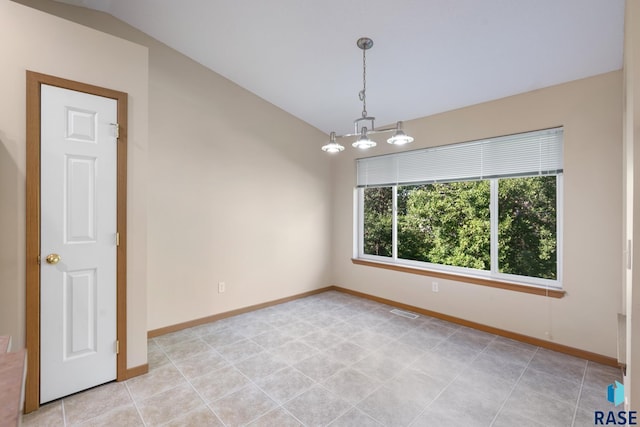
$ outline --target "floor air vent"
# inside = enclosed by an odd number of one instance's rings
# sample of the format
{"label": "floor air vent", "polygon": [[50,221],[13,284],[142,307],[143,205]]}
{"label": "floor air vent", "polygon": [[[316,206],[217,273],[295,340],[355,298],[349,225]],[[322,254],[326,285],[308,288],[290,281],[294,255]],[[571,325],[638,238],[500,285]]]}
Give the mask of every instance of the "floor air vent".
{"label": "floor air vent", "polygon": [[415,319],[419,317],[419,315],[409,312],[397,309],[394,309],[390,311],[392,313],[403,317],[411,319]]}

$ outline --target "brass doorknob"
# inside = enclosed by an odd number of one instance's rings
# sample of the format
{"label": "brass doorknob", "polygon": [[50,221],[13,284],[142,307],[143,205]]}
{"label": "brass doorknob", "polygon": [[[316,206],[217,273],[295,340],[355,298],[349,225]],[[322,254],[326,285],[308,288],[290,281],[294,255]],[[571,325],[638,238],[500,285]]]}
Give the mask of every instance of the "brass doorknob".
{"label": "brass doorknob", "polygon": [[61,259],[60,255],[53,253],[51,254],[49,254],[46,258],[46,262],[53,265],[58,263]]}

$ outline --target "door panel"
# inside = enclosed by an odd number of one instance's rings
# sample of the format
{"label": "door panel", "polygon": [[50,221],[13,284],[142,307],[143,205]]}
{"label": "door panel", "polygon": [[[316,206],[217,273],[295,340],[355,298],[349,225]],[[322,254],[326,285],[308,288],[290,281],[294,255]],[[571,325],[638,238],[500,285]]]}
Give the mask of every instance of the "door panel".
{"label": "door panel", "polygon": [[96,243],[96,237],[96,188],[96,157],[83,157],[66,155],[66,190],[65,194],[63,219],[65,228],[65,243]]}
{"label": "door panel", "polygon": [[64,327],[63,336],[63,360],[70,360],[74,358],[97,352],[96,343],[96,335],[98,327],[96,313],[97,304],[96,297],[97,292],[96,269],[63,272],[63,323]]}
{"label": "door panel", "polygon": [[[117,141],[114,124],[117,119],[117,100],[46,85],[41,85],[41,233],[40,346],[41,358],[40,401],[43,403],[116,379],[116,201]],[[48,263],[46,257],[51,254],[59,255],[59,263]]]}

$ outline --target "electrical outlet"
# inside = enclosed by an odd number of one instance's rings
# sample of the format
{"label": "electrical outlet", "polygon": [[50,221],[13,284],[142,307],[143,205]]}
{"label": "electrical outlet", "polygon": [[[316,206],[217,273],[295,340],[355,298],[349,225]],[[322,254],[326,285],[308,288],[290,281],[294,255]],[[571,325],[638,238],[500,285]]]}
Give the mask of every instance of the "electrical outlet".
{"label": "electrical outlet", "polygon": [[219,282],[218,285],[218,292],[220,293],[224,293],[226,290],[226,283],[224,282]]}
{"label": "electrical outlet", "polygon": [[436,281],[432,282],[432,292],[436,292],[435,293],[439,292],[439,289],[438,282],[434,282]]}

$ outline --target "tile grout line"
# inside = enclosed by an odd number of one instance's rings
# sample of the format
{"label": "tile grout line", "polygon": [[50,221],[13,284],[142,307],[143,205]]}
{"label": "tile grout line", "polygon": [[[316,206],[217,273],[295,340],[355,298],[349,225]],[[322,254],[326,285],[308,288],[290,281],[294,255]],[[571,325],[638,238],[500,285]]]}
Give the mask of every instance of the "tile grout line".
{"label": "tile grout line", "polygon": [[270,412],[274,411],[277,409],[281,409],[284,411],[293,418],[300,423],[301,426],[305,426],[306,427],[305,424],[292,413],[285,408],[281,405],[277,408],[275,408],[271,411]]}
{"label": "tile grout line", "polygon": [[579,405],[583,390],[585,380],[587,371],[589,366],[589,362],[588,360],[585,366],[582,378],[578,395],[575,405],[572,421],[571,425],[574,426],[578,411],[579,407]]}
{"label": "tile grout line", "polygon": [[[291,401],[312,389],[314,386],[309,387],[300,393],[281,403],[273,399],[271,395],[257,385],[256,385],[259,389],[278,404],[277,408],[274,408],[266,413],[261,415],[260,417],[255,418],[252,422],[256,420],[270,412],[274,411],[277,409],[281,409],[291,416],[303,426],[306,425],[292,413],[284,407],[284,404]],[[316,381],[312,379],[305,374],[295,368],[287,363],[287,368],[283,368],[270,375],[272,375],[285,369],[290,368],[295,369],[303,375],[315,382]]]}
{"label": "tile grout line", "polygon": [[350,402],[346,402],[346,401],[329,390],[325,388],[323,384],[318,383],[318,384],[321,388],[332,396],[334,396],[340,400],[345,402],[349,405],[348,406],[345,410],[341,412],[335,417],[329,421],[326,425],[329,425],[333,423],[338,419],[347,413],[351,410],[356,408],[355,405],[351,404]]}
{"label": "tile grout line", "polygon": [[[237,368],[235,363],[232,362],[213,348],[226,362],[228,362],[230,367],[234,369],[251,383],[239,389],[224,395],[217,399],[216,400],[222,399],[248,387],[250,385],[254,386],[263,393],[276,404],[276,406],[248,421],[250,423],[275,410],[280,409],[284,410],[285,412],[304,425],[304,424],[286,409],[282,404],[277,401],[268,393],[264,390],[254,381],[243,372]],[[264,352],[274,357],[281,358],[271,352],[271,349],[260,345],[260,344],[253,340],[254,337],[245,336],[246,339],[254,343],[262,348]],[[283,360],[287,366],[268,375],[269,376],[288,368],[297,369],[287,362]],[[266,323],[274,329],[274,330],[279,331],[280,327],[275,326],[267,321]],[[290,336],[293,338],[290,342],[299,341],[299,337]],[[291,400],[309,390],[305,389],[304,391],[288,400],[287,401]],[[239,361],[241,362],[254,356],[251,356]],[[215,413],[211,407],[207,404],[211,410]],[[307,376],[311,380],[315,382],[316,381]],[[303,372],[301,374],[306,376]]]}
{"label": "tile grout line", "polygon": [[[304,422],[288,411],[283,405],[302,395],[315,387],[319,388],[331,395],[348,404],[345,410],[339,413],[336,417],[329,421],[327,425],[333,423],[351,410],[357,410],[361,412],[371,419],[378,423],[378,420],[367,413],[359,410],[356,405],[363,401],[369,396],[384,386],[384,382],[380,381],[376,388],[364,398],[360,400],[355,404],[348,402],[325,386],[324,381],[342,371],[348,369],[352,369],[369,379],[377,383],[379,382],[351,365],[346,365],[328,377],[321,381],[317,381],[296,368],[295,366],[289,364],[289,367],[296,370],[309,379],[314,382],[314,385],[286,401],[279,406],[304,426]],[[380,349],[374,350],[354,344],[367,352],[361,360],[365,359],[378,351]],[[327,354],[320,348],[315,354],[324,354],[331,359],[335,361],[342,362],[332,356]],[[300,341],[307,334],[301,337],[294,338],[294,341]],[[329,326],[318,328],[319,330],[329,329]],[[305,358],[297,363],[309,359]],[[350,342],[346,339],[341,342]],[[342,319],[341,322],[348,323]],[[317,349],[312,346],[315,350]]]}
{"label": "tile grout line", "polygon": [[[173,359],[165,352],[163,347],[159,345],[160,349],[165,355],[169,361],[185,380],[198,396],[204,404],[219,421],[226,427],[227,425],[209,405],[209,404],[191,382],[184,374],[176,365]],[[210,344],[200,338],[202,336],[198,336],[207,346],[226,361],[228,360],[223,356],[214,348]],[[168,422],[178,418],[177,416],[171,420],[166,421]]]}
{"label": "tile grout line", "polygon": [[[493,426],[496,421],[504,408],[508,400],[510,399],[522,378],[529,368],[530,365],[533,360],[541,347],[536,347],[536,349],[531,356],[524,369],[512,387],[508,396],[504,400],[499,408],[490,424],[490,427]],[[531,420],[534,421],[536,420]]]}
{"label": "tile grout line", "polygon": [[[364,357],[340,370],[333,375],[346,369],[351,369],[371,380],[379,384],[369,393],[355,404],[351,404],[351,408],[350,408],[332,420],[331,423],[335,422],[339,418],[351,410],[356,410],[383,426],[382,422],[368,413],[359,409],[357,405],[361,403],[375,393],[384,388],[386,384],[401,375],[401,373],[408,369],[412,366],[413,362],[410,362],[393,375],[385,380],[380,381],[370,376],[353,365],[375,354],[379,355],[381,357],[385,358],[388,357],[379,352],[381,348],[390,345],[395,342],[399,342],[399,338],[409,333],[409,331],[407,331],[398,338],[389,342],[374,350],[355,344],[353,344],[368,351]],[[328,392],[342,400],[344,400],[339,396],[326,388],[323,384],[319,384]],[[393,317],[380,323],[383,324],[390,322]],[[374,330],[371,331],[374,333],[384,335]]]}
{"label": "tile grout line", "polygon": [[66,427],[67,425],[66,413],[64,403],[64,399],[65,398],[61,399],[61,406],[63,422],[64,426]]}
{"label": "tile grout line", "polygon": [[[313,386],[294,396],[285,402],[286,403],[291,401],[315,387],[319,387],[331,395],[345,402],[349,405],[347,409],[343,412],[342,412],[329,422],[329,424],[333,423],[339,418],[351,410],[358,410],[370,418],[377,422],[379,421],[365,412],[360,411],[356,405],[363,401],[369,396],[384,386],[384,382],[376,380],[352,365],[345,365],[345,366],[320,382],[310,377],[303,372],[299,370],[294,366],[290,365],[291,368],[296,370],[315,383]],[[348,402],[325,386],[324,381],[347,369],[351,369],[371,380],[378,383],[375,389],[364,398],[360,400],[355,404]],[[374,354],[377,351],[352,343],[353,345],[366,351],[364,357],[360,358],[358,362]],[[331,359],[338,362],[342,362],[335,357],[325,353],[321,348],[316,354],[324,354]],[[348,338],[342,341],[343,342],[351,343]],[[303,426],[305,424],[300,420],[294,416],[296,420],[300,421]],[[307,358],[297,362],[299,363],[309,358]],[[298,340],[303,337],[299,337],[295,340]]]}
{"label": "tile grout line", "polygon": [[147,426],[146,421],[145,421],[143,416],[138,405],[133,396],[126,381],[125,380],[124,384],[127,391],[132,401],[140,419],[145,427]]}
{"label": "tile grout line", "polygon": [[[243,387],[216,400],[219,400],[227,396],[229,396],[252,385],[260,391],[271,400],[276,403],[276,407],[272,408],[266,412],[262,413],[246,422],[245,425],[247,425],[257,420],[263,416],[279,408],[281,408],[287,412],[285,408],[257,384],[243,372],[239,369],[234,364],[230,362],[232,367],[237,370],[240,374],[246,378],[250,383]],[[254,356],[250,356],[240,361],[241,362],[248,359]],[[261,346],[266,353],[268,350]],[[250,340],[255,343],[251,338],[247,338]],[[285,367],[280,370],[286,369]],[[279,372],[279,370],[275,372]]]}
{"label": "tile grout line", "polygon": [[[155,343],[160,352],[162,352],[169,362],[184,379],[200,398],[204,404],[225,427],[226,425],[218,416],[209,405],[203,397],[193,385],[191,382],[182,372],[176,365],[174,361],[167,353],[163,345]],[[203,340],[201,336],[196,333],[196,337],[193,339],[199,339],[205,343],[209,348],[217,353],[221,357],[226,361],[226,359],[214,348],[210,344]],[[145,400],[164,392],[172,389],[168,389],[168,390],[164,390],[151,395],[144,399]],[[169,420],[164,421],[169,422],[179,417],[179,415]],[[178,343],[171,345],[183,344],[182,341]],[[191,327],[187,329],[194,332]],[[183,412],[182,416],[183,415],[189,412]],[[146,426],[146,424],[143,417],[143,422]],[[188,341],[191,339],[187,339],[184,341]],[[190,357],[199,355],[196,354]],[[185,358],[188,359],[189,357]],[[137,403],[136,406],[137,409]]]}
{"label": "tile grout line", "polygon": [[[456,333],[457,329],[447,336],[447,337],[442,340],[437,344],[431,348],[427,350],[422,351],[422,353],[411,362],[409,363],[401,370],[395,375],[391,378],[386,381],[388,381],[391,379],[395,378],[398,376],[404,371],[408,369],[415,369],[417,368],[413,368],[414,363],[421,357],[429,351],[431,351],[436,348],[438,347]],[[425,412],[428,407],[449,385],[449,383],[447,383],[447,384],[436,397],[432,399],[433,400],[421,410],[416,416],[416,417],[411,420],[408,425],[410,426],[412,424]],[[375,390],[364,398],[360,400],[361,401],[357,403],[359,403],[363,401],[375,393],[379,390],[384,387],[385,383],[386,382],[381,382],[380,386]],[[373,419],[377,422],[379,422],[382,426],[383,424],[379,421],[375,418],[374,418],[366,412],[362,411],[362,413]],[[405,332],[407,333],[402,334],[399,338],[394,341],[399,342],[400,338],[401,338],[409,333],[410,331]],[[420,328],[420,326],[416,326],[416,327],[410,329],[415,330],[416,330]],[[457,377],[456,375],[456,377],[450,381],[453,382]],[[432,318],[431,320],[430,318],[428,323],[431,323]],[[419,370],[421,369],[416,369],[420,372],[423,372]],[[429,376],[430,375],[425,373],[425,375]],[[424,320],[427,317],[423,317]]]}
{"label": "tile grout line", "polygon": [[[326,389],[322,384],[298,369],[292,364],[283,360],[287,366],[266,376],[265,378],[283,370],[289,368],[294,370],[310,380],[314,383],[311,387],[305,389],[282,403],[280,403],[273,398],[269,393],[264,390],[250,378],[242,372],[238,371],[244,376],[257,388],[277,404],[277,406],[249,421],[249,423],[254,422],[267,414],[276,410],[281,409],[301,424],[301,425],[306,427],[305,423],[284,407],[284,405],[302,395],[317,386],[321,387],[330,394],[333,395],[331,391]],[[308,345],[299,339],[316,332],[312,331],[307,334],[298,337],[291,336],[293,339],[289,342],[299,342],[303,344]],[[312,349],[317,351],[308,357],[295,363],[299,363],[321,353],[323,350],[318,350],[314,347],[310,346]],[[272,353],[270,348],[263,347],[264,351],[272,356],[282,360],[280,357]],[[276,326],[270,324],[276,331],[285,332],[280,331],[280,326]],[[334,419],[331,422],[343,415],[343,412]],[[251,336],[250,340],[258,345]],[[344,413],[348,412],[352,408],[348,408]],[[325,329],[323,328],[315,328],[318,329]]]}
{"label": "tile grout line", "polygon": [[[485,347],[470,361],[464,369],[463,369],[446,384],[442,389],[409,423],[408,426],[412,426],[430,407],[451,385],[454,381],[460,377],[469,367],[469,366],[483,354],[488,346],[494,341],[496,340],[496,336],[494,335],[491,341],[487,343]],[[454,332],[449,335],[430,350],[436,349],[442,345],[450,339],[454,335],[458,332],[458,328]],[[425,374],[429,376],[429,374]]]}
{"label": "tile grout line", "polygon": [[[262,392],[266,396],[276,404],[276,406],[248,421],[247,424],[255,421],[265,415],[277,409],[281,409],[298,421],[303,425],[305,425],[301,421],[286,409],[282,404],[277,401],[268,393],[260,387],[257,383],[236,367],[236,364],[232,362],[219,352],[213,347],[207,343],[212,349],[214,351],[222,357],[225,361],[229,363],[229,367],[233,368],[251,383],[235,391],[228,393],[215,400],[219,400],[229,396],[252,385]],[[262,348],[264,352],[280,359],[278,356],[271,353],[269,348],[262,346],[252,339],[255,337],[247,336],[241,333],[248,340],[254,343]],[[317,384],[317,382],[303,373],[287,362],[283,360],[287,366],[270,374],[271,375],[288,368],[294,369]],[[211,402],[205,404],[226,427],[226,424],[220,419],[215,411],[209,406]],[[299,396],[313,387],[310,387],[299,394],[286,401],[285,403]],[[187,378],[189,383],[203,400],[205,400]],[[243,359],[237,362],[239,363],[257,355],[253,355]],[[292,341],[299,341],[299,337],[293,337]],[[268,324],[276,330],[279,330],[279,327]],[[183,373],[176,367],[181,374]]]}
{"label": "tile grout line", "polygon": [[[290,415],[296,420],[303,426],[306,426],[302,420],[301,420],[292,413],[285,408],[284,405],[285,404],[292,401],[298,397],[309,391],[315,387],[319,387],[323,389],[329,393],[329,394],[334,395],[331,391],[325,388],[322,384],[301,371],[291,364],[286,361],[287,367],[281,369],[267,376],[272,375],[285,369],[290,368],[295,370],[305,377],[309,379],[314,383],[312,386],[305,389],[301,392],[293,396],[287,400],[282,403],[280,403],[274,400],[278,405],[278,408],[280,408]],[[254,383],[255,386],[269,397],[273,399],[269,394],[258,385]],[[319,351],[308,357],[304,359],[295,363],[299,363],[312,357],[317,354],[321,353],[321,349]],[[252,422],[256,420],[277,408],[275,408],[270,411],[257,417],[250,422]],[[330,421],[333,422],[345,413],[352,408],[348,408],[345,412],[339,415],[334,419]],[[292,341],[298,341],[303,337],[296,337]],[[275,356],[267,349],[264,350],[273,356]],[[254,382],[250,379],[249,379],[252,383]],[[311,346],[314,350],[316,349]],[[327,356],[331,358],[331,356]]]}

